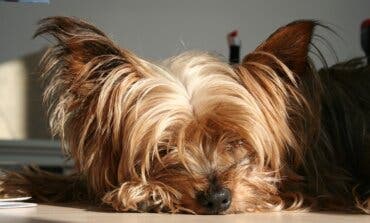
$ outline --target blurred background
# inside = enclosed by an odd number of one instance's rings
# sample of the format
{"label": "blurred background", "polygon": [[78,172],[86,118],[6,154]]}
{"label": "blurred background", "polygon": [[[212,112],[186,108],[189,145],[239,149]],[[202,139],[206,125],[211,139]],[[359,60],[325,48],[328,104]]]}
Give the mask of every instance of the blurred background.
{"label": "blurred background", "polygon": [[48,4],[4,2],[0,0],[0,166],[15,168],[21,164],[32,163],[56,170],[69,165],[60,153],[58,141],[51,138],[48,128],[46,115],[41,102],[42,86],[39,80],[38,62],[49,41],[41,38],[31,39],[38,20],[45,17],[59,15],[80,17],[99,27],[121,46],[130,49],[140,56],[150,60],[161,60],[187,50],[193,49],[210,51],[227,58],[229,54],[229,47],[226,41],[226,35],[233,30],[238,30],[241,57],[252,50],[276,29],[281,26],[298,19],[316,19],[329,26],[336,32],[339,36],[323,34],[335,50],[336,56],[327,48],[323,50],[329,64],[364,55],[360,43],[360,23],[370,16],[370,0],[349,1],[345,0],[281,0],[277,1],[269,0],[133,0],[51,0]]}

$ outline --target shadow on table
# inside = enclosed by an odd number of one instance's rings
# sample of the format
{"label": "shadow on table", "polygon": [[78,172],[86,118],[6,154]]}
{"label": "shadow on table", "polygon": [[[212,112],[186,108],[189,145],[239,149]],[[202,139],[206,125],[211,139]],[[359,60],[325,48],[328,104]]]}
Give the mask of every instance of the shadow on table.
{"label": "shadow on table", "polygon": [[36,217],[21,216],[5,215],[1,215],[1,222],[8,223],[12,223],[10,222],[17,223],[68,223],[69,221],[51,220],[44,219]]}
{"label": "shadow on table", "polygon": [[[91,203],[75,202],[71,202],[73,203],[39,203],[39,204],[51,206],[69,208],[79,209],[90,212],[109,213],[117,213],[117,211],[113,210],[111,207],[102,205],[99,205]],[[37,203],[39,202],[35,201],[33,201]]]}
{"label": "shadow on table", "polygon": [[[120,213],[113,209],[109,206],[102,205],[98,205],[91,203],[40,203],[40,204],[59,207],[70,208],[80,209],[88,212],[107,213]],[[328,216],[337,216],[339,215],[344,217],[359,216],[370,216],[359,211],[348,212],[332,211],[322,211],[300,212],[295,212],[283,211],[281,212],[267,212],[245,213],[240,213],[241,215],[246,214],[253,214],[264,215],[269,214],[281,215],[281,214],[285,215],[298,216],[304,214],[322,214]],[[187,213],[179,213],[175,215],[190,216],[197,216]],[[153,214],[163,214],[174,215],[169,213],[165,213],[147,212]],[[140,212],[128,211],[126,212],[120,212],[123,213],[138,213]],[[208,216],[206,215],[196,215],[199,216]],[[229,215],[222,215],[225,216],[231,216]],[[236,214],[231,214],[232,216]]]}

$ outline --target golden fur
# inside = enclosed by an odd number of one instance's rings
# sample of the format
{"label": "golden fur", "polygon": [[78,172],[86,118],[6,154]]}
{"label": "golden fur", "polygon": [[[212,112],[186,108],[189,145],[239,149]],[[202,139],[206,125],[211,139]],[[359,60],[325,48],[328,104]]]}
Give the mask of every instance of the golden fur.
{"label": "golden fur", "polygon": [[[274,33],[254,51],[246,56],[240,65],[231,66],[213,55],[203,52],[186,52],[157,64],[142,59],[130,52],[117,46],[102,32],[90,24],[73,18],[61,17],[50,17],[42,20],[36,35],[48,35],[56,39],[56,44],[49,49],[42,62],[44,79],[48,82],[45,92],[45,100],[49,109],[52,132],[60,138],[67,154],[75,161],[76,173],[69,176],[57,176],[32,168],[19,172],[9,172],[2,179],[2,195],[28,194],[39,200],[52,201],[88,200],[108,205],[118,211],[187,212],[201,214],[222,214],[246,212],[311,209],[318,210],[361,211],[370,214],[370,170],[369,115],[370,107],[369,68],[361,64],[339,66],[317,72],[309,61],[308,53],[313,31],[317,23],[310,21],[297,21],[279,29]],[[199,200],[199,192],[209,193],[212,187],[229,188],[231,195],[231,205],[225,210],[210,211]]]}

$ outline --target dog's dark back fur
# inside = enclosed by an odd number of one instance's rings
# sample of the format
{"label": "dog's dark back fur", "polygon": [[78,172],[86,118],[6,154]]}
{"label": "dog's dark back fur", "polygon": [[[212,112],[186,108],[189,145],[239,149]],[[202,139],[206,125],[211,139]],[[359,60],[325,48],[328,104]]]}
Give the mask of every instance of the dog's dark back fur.
{"label": "dog's dark back fur", "polygon": [[362,179],[362,181],[370,181],[370,150],[369,137],[370,132],[369,128],[370,124],[370,68],[366,63],[365,58],[361,58],[351,60],[347,62],[337,64],[328,69],[321,70],[320,74],[323,78],[326,96],[323,102],[323,125],[328,131],[331,139],[337,139],[333,141],[333,148],[343,148],[343,150],[338,150],[336,156],[339,162],[345,163],[346,168],[358,179]]}
{"label": "dog's dark back fur", "polygon": [[[331,203],[332,206],[343,207],[351,207],[350,201],[354,194],[365,199],[369,196],[370,191],[370,143],[369,139],[370,113],[370,69],[364,58],[357,58],[349,61],[337,64],[329,68],[325,68],[320,70],[316,78],[312,78],[312,73],[308,74],[307,78],[302,77],[307,89],[306,95],[310,95],[314,99],[310,101],[317,103],[310,106],[318,110],[316,114],[321,114],[320,123],[314,128],[321,128],[311,131],[321,134],[312,138],[312,147],[307,149],[306,158],[306,166],[301,168],[301,173],[306,176],[308,194],[316,194],[319,199],[316,199],[314,206],[319,209],[326,209],[320,203],[326,204]],[[331,194],[336,195],[341,194],[342,198],[327,196]]]}

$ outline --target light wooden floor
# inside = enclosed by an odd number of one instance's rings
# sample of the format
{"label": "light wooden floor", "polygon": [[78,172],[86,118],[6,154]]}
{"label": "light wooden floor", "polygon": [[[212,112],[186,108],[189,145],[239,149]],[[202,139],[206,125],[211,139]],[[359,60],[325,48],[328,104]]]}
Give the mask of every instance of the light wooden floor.
{"label": "light wooden floor", "polygon": [[79,208],[63,207],[44,205],[39,205],[38,207],[30,208],[8,209],[0,209],[0,223],[60,223],[75,222],[110,223],[115,222],[126,223],[130,222],[139,223],[165,223],[169,222],[174,223],[187,223],[191,222],[214,223],[222,222],[243,223],[282,222],[288,222],[327,223],[370,223],[370,215],[346,215],[323,213],[259,213],[243,214],[219,216],[174,215],[168,214],[148,214],[122,213],[102,212],[87,208]]}

